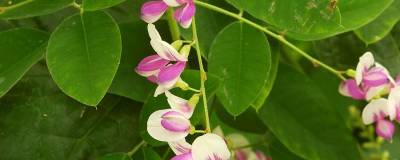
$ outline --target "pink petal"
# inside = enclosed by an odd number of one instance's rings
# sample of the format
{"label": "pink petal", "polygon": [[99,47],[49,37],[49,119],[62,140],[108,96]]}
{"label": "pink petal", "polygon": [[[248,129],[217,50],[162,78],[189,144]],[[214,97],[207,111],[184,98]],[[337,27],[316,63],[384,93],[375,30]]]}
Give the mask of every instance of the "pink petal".
{"label": "pink petal", "polygon": [[181,111],[186,117],[186,118],[190,118],[192,115],[194,110],[195,109],[188,105],[188,100],[186,100],[180,97],[176,96],[171,93],[167,91],[166,90],[165,94],[167,98],[167,100],[171,108],[174,109]]}
{"label": "pink petal", "polygon": [[357,100],[361,100],[365,99],[365,94],[360,87],[359,87],[354,79],[349,79],[342,82],[339,88],[339,91],[342,95],[352,97],[352,98]]}
{"label": "pink petal", "polygon": [[[185,138],[189,133],[190,132],[176,132],[170,131],[164,128],[161,122],[164,118],[162,118],[164,114],[165,114],[172,111],[178,112],[177,111],[170,109],[163,109],[165,110],[160,110],[156,111],[150,115],[148,120],[147,123],[147,131],[151,137],[152,137],[157,140],[167,142],[173,142],[178,141]],[[189,120],[185,120],[189,122],[190,124]],[[178,115],[176,118],[179,117]]]}
{"label": "pink petal", "polygon": [[363,78],[363,82],[366,87],[374,87],[378,86],[383,85],[389,82],[389,80],[388,76],[385,72],[385,71],[379,68],[375,67],[373,67],[368,71],[364,73]]}
{"label": "pink petal", "polygon": [[188,2],[185,6],[176,10],[174,14],[175,19],[178,21],[183,28],[189,28],[191,24],[193,16],[195,15],[196,9],[195,4],[192,2]]}
{"label": "pink petal", "polygon": [[246,152],[242,151],[244,150],[238,149],[240,150],[236,150],[235,154],[236,160],[247,160],[247,157]]}
{"label": "pink petal", "polygon": [[376,127],[376,132],[378,136],[382,137],[387,140],[391,140],[393,136],[395,131],[395,127],[393,123],[387,120],[383,119],[378,121],[377,120]]}
{"label": "pink petal", "polygon": [[163,67],[169,63],[170,62],[166,60],[157,55],[152,55],[147,57],[146,57],[142,60],[140,62],[136,68],[136,72],[141,75],[146,77],[154,75],[157,72]]}
{"label": "pink petal", "polygon": [[187,143],[185,139],[184,139],[177,141],[173,142],[169,142],[168,144],[172,150],[176,155],[179,155],[187,153],[191,151],[191,146],[188,142]]}
{"label": "pink petal", "polygon": [[182,72],[184,71],[186,63],[184,62],[178,62],[176,63],[160,69],[160,71],[158,75],[158,79],[157,83],[160,84],[164,84],[171,83],[171,81],[172,81],[176,82],[179,78]]}
{"label": "pink petal", "polygon": [[164,3],[164,2],[160,0],[161,1],[150,1],[143,4],[141,8],[141,19],[148,23],[153,23],[160,19],[161,17],[165,12],[168,8],[168,5]]}
{"label": "pink petal", "polygon": [[187,2],[187,0],[163,0],[165,4],[166,3],[168,6],[175,7],[179,6]]}
{"label": "pink petal", "polygon": [[166,129],[166,130],[174,132],[185,132],[189,130],[191,125],[189,121],[185,118],[183,114],[175,111],[170,111],[162,115],[161,125]]}
{"label": "pink petal", "polygon": [[193,160],[192,155],[192,153],[190,152],[187,153],[179,155],[176,156],[171,159],[172,160]]}

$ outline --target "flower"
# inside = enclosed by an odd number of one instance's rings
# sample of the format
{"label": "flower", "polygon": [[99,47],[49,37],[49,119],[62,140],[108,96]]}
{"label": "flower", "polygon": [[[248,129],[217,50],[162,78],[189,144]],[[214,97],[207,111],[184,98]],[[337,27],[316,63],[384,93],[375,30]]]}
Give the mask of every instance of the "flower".
{"label": "flower", "polygon": [[175,11],[174,16],[175,20],[184,28],[189,28],[191,24],[193,16],[195,15],[196,9],[195,5],[193,1],[194,0],[160,0],[156,1],[150,1],[143,4],[141,8],[141,19],[148,23],[153,23],[160,19],[161,17],[169,7],[178,7],[182,5],[185,5]]}
{"label": "flower", "polygon": [[394,109],[394,115],[390,116],[393,118],[391,118],[392,120],[395,119],[399,122],[400,122],[400,86],[397,86],[393,88],[390,93],[388,97],[388,99],[389,103],[388,101],[390,108],[391,106],[393,111]]}
{"label": "flower", "polygon": [[178,142],[169,143],[170,146],[176,155],[176,156],[171,159],[172,160],[228,160],[230,157],[230,152],[224,140],[224,139],[217,135],[212,133],[208,133],[203,135],[196,138],[191,146],[184,140],[176,141]]}
{"label": "flower", "polygon": [[368,125],[374,123],[376,123],[376,134],[381,137],[385,138],[387,140],[391,140],[395,130],[394,124],[390,121],[384,118],[389,117],[389,119],[394,119],[395,113],[395,112],[394,108],[389,105],[389,101],[387,99],[381,98],[379,99],[375,99],[370,102],[364,109],[362,113],[362,119],[364,124]]}
{"label": "flower", "polygon": [[189,101],[182,98],[174,95],[172,94],[168,91],[166,91],[165,94],[167,98],[167,100],[171,108],[174,109],[181,111],[185,116],[185,117],[190,118],[192,115],[194,111],[194,109],[199,100],[199,95],[197,94],[193,95],[192,97]]}
{"label": "flower", "polygon": [[359,61],[355,72],[354,79],[348,79],[342,82],[339,88],[339,91],[342,95],[350,97],[357,100],[364,100],[362,99],[370,100],[375,97],[383,94],[387,94],[392,86],[396,82],[391,78],[387,69],[375,61],[373,56],[371,52],[367,52],[359,58]]}
{"label": "flower", "polygon": [[367,52],[362,56],[360,57],[358,65],[357,64],[355,79],[357,83],[357,85],[361,85],[362,84],[367,87],[375,87],[383,85],[389,82],[393,82],[395,81],[391,78],[387,69],[380,64],[376,62],[375,61],[373,56],[371,52]]}
{"label": "flower", "polygon": [[174,47],[167,42],[163,41],[159,33],[156,28],[153,24],[148,24],[148,29],[149,35],[151,39],[150,43],[157,54],[151,55],[143,59],[138,65],[135,70],[139,74],[145,77],[150,81],[154,83],[159,84],[154,94],[155,97],[171,89],[176,86],[179,86],[183,88],[187,87],[187,85],[180,77],[185,68],[187,59],[187,55],[180,54]]}
{"label": "flower", "polygon": [[159,110],[151,114],[147,122],[147,130],[151,137],[152,137],[157,140],[167,142],[171,142],[178,141],[185,138],[189,133],[190,132],[191,124],[189,120],[184,114],[177,110],[171,109],[165,109],[163,110]]}

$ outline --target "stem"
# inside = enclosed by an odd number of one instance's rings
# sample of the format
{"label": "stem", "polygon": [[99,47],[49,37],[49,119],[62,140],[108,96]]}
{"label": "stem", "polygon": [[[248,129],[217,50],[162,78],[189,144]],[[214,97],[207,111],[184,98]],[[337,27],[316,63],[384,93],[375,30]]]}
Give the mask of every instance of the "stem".
{"label": "stem", "polygon": [[318,60],[308,54],[293,44],[288,41],[282,36],[277,34],[258,24],[243,17],[242,18],[240,14],[236,14],[219,7],[206,3],[198,1],[195,1],[196,4],[200,6],[220,13],[229,16],[247,24],[265,33],[278,40],[300,54],[314,64],[316,64],[326,69],[340,78],[340,79],[345,80],[345,78],[342,74],[342,73]]}
{"label": "stem", "polygon": [[130,157],[132,157],[134,153],[135,154],[145,143],[144,139],[143,141],[142,141],[133,148],[132,150],[127,153]]}
{"label": "stem", "polygon": [[74,1],[71,5],[75,8],[79,10],[81,15],[82,14],[83,14],[84,11],[82,6],[79,4],[75,2],[77,1]]}
{"label": "stem", "polygon": [[202,56],[198,38],[196,26],[196,21],[195,17],[193,17],[192,25],[193,39],[194,43],[195,41],[195,48],[197,52],[196,51],[200,70],[200,75],[201,85],[200,90],[202,95],[205,118],[206,126],[205,132],[207,133],[211,132],[210,120],[209,119],[207,99],[205,87],[205,82],[207,79],[202,60]]}
{"label": "stem", "polygon": [[195,92],[199,92],[200,94],[201,90],[200,90],[189,87],[188,90]]}
{"label": "stem", "polygon": [[180,32],[179,27],[177,23],[174,18],[173,14],[173,10],[171,7],[169,10],[168,8],[167,14],[167,18],[169,27],[173,41],[181,40],[180,39]]}

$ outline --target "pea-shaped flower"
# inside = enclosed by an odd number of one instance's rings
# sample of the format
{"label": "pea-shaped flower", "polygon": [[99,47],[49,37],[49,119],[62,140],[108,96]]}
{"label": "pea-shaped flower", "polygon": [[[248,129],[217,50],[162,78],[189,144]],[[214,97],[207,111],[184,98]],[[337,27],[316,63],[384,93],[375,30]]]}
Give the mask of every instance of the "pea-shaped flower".
{"label": "pea-shaped flower", "polygon": [[367,52],[362,56],[360,57],[358,65],[357,64],[355,79],[357,83],[357,85],[362,85],[366,87],[375,87],[379,86],[384,85],[390,82],[394,82],[392,78],[391,78],[387,69],[380,64],[376,62],[375,61],[373,56],[371,52]]}
{"label": "pea-shaped flower", "polygon": [[172,109],[165,109],[163,110],[159,110],[151,114],[147,122],[147,130],[150,135],[151,136],[155,139],[160,141],[169,142],[173,142],[178,141],[183,139],[189,134],[191,125],[189,119],[184,116],[180,111]]}
{"label": "pea-shaped flower", "polygon": [[186,142],[184,141],[180,141],[176,143],[170,143],[170,146],[176,155],[176,156],[171,159],[172,160],[227,160],[230,158],[231,154],[223,138],[215,134],[210,133],[202,135],[196,138],[191,146]]}
{"label": "pea-shaped flower", "polygon": [[389,119],[394,119],[395,115],[395,111],[393,107],[390,106],[388,100],[383,98],[379,98],[381,99],[375,99],[370,102],[364,109],[362,113],[362,119],[364,123],[364,124],[368,125],[374,123],[375,123],[376,127],[376,131],[377,135],[382,137],[386,139],[387,140],[391,140],[393,135],[395,131],[395,127],[393,123],[385,117],[389,117]]}
{"label": "pea-shaped flower", "polygon": [[195,14],[196,8],[194,3],[193,0],[160,0],[156,1],[149,1],[142,5],[141,10],[141,19],[148,23],[153,23],[160,19],[169,7],[176,7],[183,6],[179,8],[174,12],[174,17],[177,22],[184,28],[189,28],[191,24],[193,18]]}

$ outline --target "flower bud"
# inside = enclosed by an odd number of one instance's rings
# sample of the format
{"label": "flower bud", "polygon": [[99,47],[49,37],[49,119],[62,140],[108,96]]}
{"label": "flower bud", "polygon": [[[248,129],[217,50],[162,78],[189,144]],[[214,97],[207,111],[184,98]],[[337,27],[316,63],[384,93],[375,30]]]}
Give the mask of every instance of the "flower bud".
{"label": "flower bud", "polygon": [[172,46],[177,50],[181,49],[182,45],[183,45],[183,41],[181,40],[176,40],[178,41],[174,41],[171,45]]}

